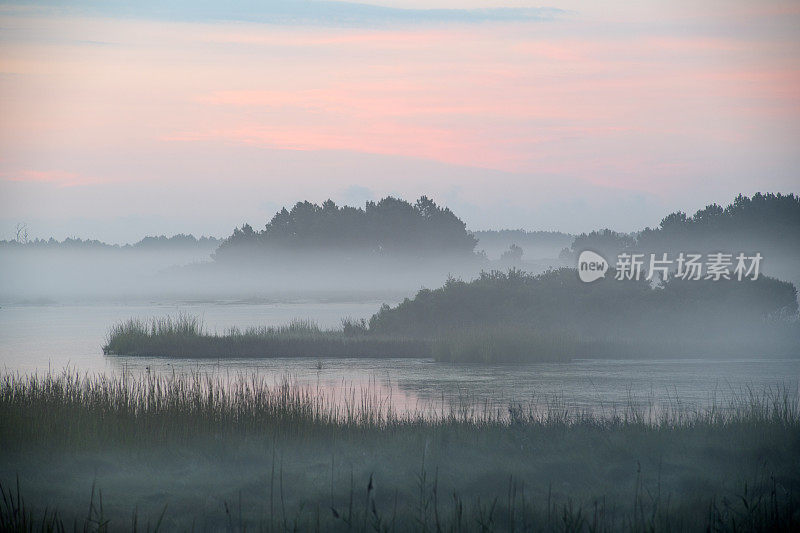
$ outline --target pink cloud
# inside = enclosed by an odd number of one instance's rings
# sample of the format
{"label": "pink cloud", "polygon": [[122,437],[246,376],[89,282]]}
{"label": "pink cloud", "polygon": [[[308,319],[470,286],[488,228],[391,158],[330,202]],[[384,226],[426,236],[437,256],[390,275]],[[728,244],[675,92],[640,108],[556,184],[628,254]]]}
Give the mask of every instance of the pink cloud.
{"label": "pink cloud", "polygon": [[[726,152],[757,153],[768,149],[783,130],[800,121],[800,75],[796,68],[797,40],[695,34],[610,31],[590,22],[572,21],[550,25],[513,24],[380,30],[278,27],[265,25],[186,24],[72,19],[61,25],[48,18],[43,28],[71,38],[120,41],[109,48],[22,42],[9,44],[0,63],[0,72],[10,75],[3,96],[8,112],[0,133],[0,153],[68,154],[72,150],[119,150],[127,155],[121,166],[152,157],[150,142],[223,143],[298,151],[324,150],[412,157],[456,165],[532,174],[568,175],[611,186],[646,187],[641,176],[672,177],[668,186],[681,187],[681,175],[700,174],[718,168]],[[12,179],[76,184],[88,181],[85,176],[20,174]],[[56,168],[75,168],[66,157],[47,159]],[[16,168],[36,168],[36,161],[25,161]]]}

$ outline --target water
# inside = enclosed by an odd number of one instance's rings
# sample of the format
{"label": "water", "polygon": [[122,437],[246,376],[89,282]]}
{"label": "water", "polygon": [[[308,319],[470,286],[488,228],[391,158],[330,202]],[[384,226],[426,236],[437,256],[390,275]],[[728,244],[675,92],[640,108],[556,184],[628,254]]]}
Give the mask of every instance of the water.
{"label": "water", "polygon": [[71,367],[84,372],[105,372],[119,370],[124,363],[121,359],[104,357],[101,349],[111,325],[129,318],[143,318],[170,316],[186,313],[200,317],[208,331],[223,333],[227,328],[285,324],[296,318],[314,320],[323,328],[339,326],[343,317],[367,318],[377,311],[382,302],[332,303],[277,303],[249,304],[223,301],[218,302],[145,304],[125,305],[121,304],[91,305],[36,305],[4,306],[0,309],[0,365],[7,370],[26,373]]}
{"label": "water", "polygon": [[582,360],[564,363],[541,363],[522,366],[445,364],[423,359],[254,359],[200,360],[103,356],[101,348],[110,325],[124,318],[162,316],[185,312],[201,316],[208,330],[220,332],[231,326],[281,325],[295,318],[311,318],[324,327],[337,327],[342,317],[368,318],[383,302],[368,302],[251,304],[220,302],[184,304],[4,306],[0,310],[0,366],[4,371],[25,374],[70,370],[81,373],[117,375],[125,373],[206,373],[224,380],[255,373],[272,383],[287,379],[322,391],[336,401],[365,390],[390,401],[395,409],[428,412],[466,403],[478,409],[503,410],[516,403],[541,405],[558,398],[564,405],[583,410],[607,412],[631,404],[701,407],[724,402],[748,390],[782,387],[797,395],[800,374],[800,360]]}

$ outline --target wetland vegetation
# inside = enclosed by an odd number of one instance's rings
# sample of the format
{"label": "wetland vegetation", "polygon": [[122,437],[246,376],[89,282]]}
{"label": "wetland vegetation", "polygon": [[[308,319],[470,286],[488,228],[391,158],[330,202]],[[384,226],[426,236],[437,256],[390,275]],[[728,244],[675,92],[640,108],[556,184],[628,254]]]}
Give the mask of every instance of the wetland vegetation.
{"label": "wetland vegetation", "polygon": [[680,405],[618,406],[598,415],[581,412],[554,398],[539,404],[517,404],[498,411],[461,407],[457,402],[435,414],[396,414],[389,400],[368,389],[353,391],[346,405],[335,408],[322,393],[284,381],[273,385],[245,375],[226,383],[200,376],[91,377],[68,374],[27,377],[4,375],[0,384],[0,442],[4,451],[0,466],[4,481],[0,525],[11,530],[112,530],[160,527],[169,530],[207,529],[220,530],[462,531],[733,530],[791,531],[800,525],[800,472],[796,463],[800,450],[800,411],[795,390],[780,388],[757,391],[743,389],[734,400],[699,409]]}
{"label": "wetland vegetation", "polygon": [[429,357],[452,362],[529,362],[594,357],[652,357],[797,356],[800,345],[800,326],[797,320],[797,293],[793,284],[766,277],[751,281],[684,281],[674,278],[654,288],[648,281],[616,281],[608,278],[589,285],[579,281],[575,270],[564,268],[535,275],[516,270],[485,272],[470,282],[450,278],[440,289],[419,291],[413,299],[406,299],[395,307],[384,306],[367,321],[343,320],[341,328],[324,330],[309,321],[296,321],[286,326],[239,329],[233,328],[220,334],[206,332],[197,317],[153,318],[150,322],[131,320],[112,326],[104,352],[108,354],[180,357]]}

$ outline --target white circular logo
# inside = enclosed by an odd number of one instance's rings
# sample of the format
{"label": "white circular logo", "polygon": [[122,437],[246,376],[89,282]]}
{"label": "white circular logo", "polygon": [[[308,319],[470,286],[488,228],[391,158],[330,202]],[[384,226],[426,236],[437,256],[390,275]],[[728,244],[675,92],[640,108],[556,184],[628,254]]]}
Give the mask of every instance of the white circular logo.
{"label": "white circular logo", "polygon": [[588,250],[583,250],[579,256],[578,261],[578,274],[581,281],[587,283],[592,282],[604,276],[609,267],[608,263],[603,256],[595,252]]}

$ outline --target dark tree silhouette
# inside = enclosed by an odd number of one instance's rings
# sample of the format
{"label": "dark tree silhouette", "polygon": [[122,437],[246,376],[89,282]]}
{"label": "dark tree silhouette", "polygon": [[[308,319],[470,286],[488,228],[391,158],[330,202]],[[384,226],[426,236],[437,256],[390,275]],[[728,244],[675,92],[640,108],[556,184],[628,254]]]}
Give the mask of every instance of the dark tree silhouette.
{"label": "dark tree silhouette", "polygon": [[521,263],[524,252],[522,248],[515,244],[510,244],[509,249],[502,254],[500,259],[503,263],[511,265],[518,265]]}
{"label": "dark tree silhouette", "polygon": [[588,249],[612,256],[624,250],[637,250],[643,252],[674,252],[679,251],[712,252],[723,250],[730,252],[766,252],[773,257],[797,257],[800,253],[800,196],[792,195],[757,193],[751,197],[739,194],[730,205],[723,207],[717,204],[711,204],[699,210],[692,217],[678,210],[664,217],[657,228],[647,228],[634,235],[620,234],[607,229],[577,236],[571,246],[572,254]]}
{"label": "dark tree silhouette", "polygon": [[565,332],[597,338],[614,337],[669,340],[677,335],[700,339],[711,337],[728,338],[757,338],[769,321],[795,316],[798,310],[797,292],[793,284],[764,276],[754,281],[686,281],[672,278],[660,288],[652,288],[647,281],[615,281],[612,274],[606,279],[590,284],[581,283],[574,269],[564,268],[534,275],[513,269],[507,272],[485,272],[471,282],[450,279],[443,287],[433,290],[423,289],[412,299],[407,299],[393,308],[386,306],[371,318],[369,326],[373,333],[429,337],[434,337],[464,328],[517,326],[531,331],[550,332]]}
{"label": "dark tree silhouette", "polygon": [[465,223],[446,207],[441,207],[425,196],[418,199],[415,204],[389,196],[377,202],[367,202],[364,209],[347,206],[338,207],[331,199],[319,205],[307,201],[299,202],[289,210],[283,209],[276,213],[262,231],[256,232],[247,224],[238,229],[220,245],[214,257],[220,259],[262,252],[274,253],[304,251],[358,251],[381,255],[427,256],[444,255],[471,255],[478,241],[466,229]]}

